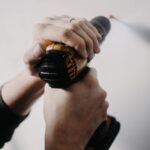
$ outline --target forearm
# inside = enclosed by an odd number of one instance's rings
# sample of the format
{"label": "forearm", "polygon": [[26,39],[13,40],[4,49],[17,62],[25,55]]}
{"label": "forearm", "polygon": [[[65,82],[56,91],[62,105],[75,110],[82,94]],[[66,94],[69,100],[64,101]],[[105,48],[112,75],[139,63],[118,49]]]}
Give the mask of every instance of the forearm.
{"label": "forearm", "polygon": [[51,143],[53,144],[48,144],[45,148],[45,150],[84,150],[84,149],[77,146],[78,145],[73,145],[73,146],[68,144],[62,145],[64,144],[57,144]]}
{"label": "forearm", "polygon": [[43,92],[43,88],[45,84],[45,83],[38,78],[33,76],[30,76],[25,69],[23,72],[22,72],[13,79],[5,84],[2,89],[2,96],[4,100],[4,101],[9,108],[17,114],[21,115],[25,115],[28,114],[32,105],[36,100]]}
{"label": "forearm", "polygon": [[45,137],[45,150],[84,150],[84,147],[82,145],[76,144],[67,143],[67,140],[66,142],[64,138],[64,142],[60,142],[59,140],[54,138],[53,136],[50,141],[50,136],[49,135]]}
{"label": "forearm", "polygon": [[[63,118],[58,122],[57,123],[54,121],[58,119],[56,116],[51,116],[50,114],[48,115],[52,117],[50,118],[55,118],[55,120],[50,120],[52,121],[50,122],[46,122],[45,139],[45,150],[84,150],[84,147],[83,140],[79,138],[80,133],[78,135],[77,132],[79,132],[75,130],[72,125],[68,125],[70,124],[67,120],[63,120]],[[54,109],[52,110],[56,109],[52,106],[54,108],[52,108],[50,107],[51,110]],[[55,112],[51,112],[52,115]],[[70,122],[72,122],[71,119]],[[63,124],[61,123],[62,121],[63,123]],[[55,113],[57,113],[56,111]],[[76,127],[76,124],[75,125]]]}

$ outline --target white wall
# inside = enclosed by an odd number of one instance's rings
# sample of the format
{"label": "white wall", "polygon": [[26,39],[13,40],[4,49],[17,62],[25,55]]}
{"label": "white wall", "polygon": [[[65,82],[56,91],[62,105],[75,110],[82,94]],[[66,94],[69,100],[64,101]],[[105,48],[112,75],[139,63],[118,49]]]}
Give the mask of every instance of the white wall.
{"label": "white wall", "polygon": [[[108,100],[110,104],[109,113],[117,117],[120,121],[122,125],[122,128],[120,133],[110,150],[150,150],[150,133],[149,129],[150,123],[149,119],[150,93],[149,91],[150,87],[150,45],[146,43],[132,33],[128,28],[117,22],[113,21],[112,24],[112,28],[111,32],[103,45],[101,54],[96,57],[90,65],[93,66],[98,70],[100,84],[108,91]],[[150,13],[149,9],[150,1],[148,0],[88,0],[78,0],[74,1],[68,0],[11,0],[0,0],[0,66],[1,70],[0,77],[0,83],[4,82],[12,77],[24,68],[22,60],[24,52],[32,45],[32,28],[33,24],[43,17],[48,16],[66,14],[76,16],[85,17],[89,19],[98,15],[106,15],[113,14],[127,21],[130,18],[141,20],[150,21],[148,13]],[[30,116],[17,130],[11,142],[5,146],[4,150],[44,150],[44,124],[42,112],[42,97],[39,102],[34,107]]]}

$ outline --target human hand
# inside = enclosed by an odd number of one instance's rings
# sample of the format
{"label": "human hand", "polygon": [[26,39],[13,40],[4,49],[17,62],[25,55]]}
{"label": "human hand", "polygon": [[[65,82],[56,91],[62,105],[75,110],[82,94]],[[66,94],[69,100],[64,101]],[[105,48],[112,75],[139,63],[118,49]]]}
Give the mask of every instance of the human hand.
{"label": "human hand", "polygon": [[30,75],[38,77],[38,72],[36,66],[40,61],[42,58],[46,53],[45,49],[38,43],[36,44],[30,49],[25,53],[24,57],[24,61],[27,71]]}
{"label": "human hand", "polygon": [[44,107],[44,113],[46,125],[46,150],[55,149],[55,150],[59,149],[64,150],[83,150],[93,134],[97,127],[106,119],[107,113],[108,104],[105,100],[106,96],[106,92],[101,88],[97,80],[95,69],[91,69],[85,78],[81,81],[76,83],[65,90],[63,89],[50,89],[47,85],[45,88],[45,93],[44,100],[45,98]]}
{"label": "human hand", "polygon": [[78,53],[81,57],[91,59],[93,58],[94,54],[99,52],[100,50],[98,40],[99,37],[100,39],[100,35],[95,27],[89,22],[84,18],[72,18],[68,16],[59,16],[55,17],[48,17],[43,19],[43,21],[35,26],[34,36],[34,40],[37,42],[41,43],[43,46],[43,47],[47,47],[53,41],[63,43],[69,46],[74,48]]}
{"label": "human hand", "polygon": [[52,41],[63,43],[74,48],[78,53],[81,57],[86,58],[89,60],[93,58],[95,53],[101,52],[100,51],[98,40],[99,37],[100,39],[100,35],[95,27],[89,22],[84,18],[72,18],[68,16],[58,16],[56,17],[50,17],[44,18],[42,22],[35,25],[33,36],[34,43],[36,43],[30,50],[25,53],[24,58],[24,62],[28,71],[31,75],[38,76],[38,73],[36,67],[35,67],[37,64],[45,54],[46,52],[45,50],[48,45],[52,43]]}

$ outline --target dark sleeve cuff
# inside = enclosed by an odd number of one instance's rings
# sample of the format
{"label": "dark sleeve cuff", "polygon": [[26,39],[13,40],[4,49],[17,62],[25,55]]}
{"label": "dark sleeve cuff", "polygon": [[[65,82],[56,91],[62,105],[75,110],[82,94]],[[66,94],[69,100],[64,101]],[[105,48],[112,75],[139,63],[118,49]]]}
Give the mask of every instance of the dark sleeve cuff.
{"label": "dark sleeve cuff", "polygon": [[0,89],[0,148],[3,147],[4,143],[10,140],[14,132],[14,131],[18,126],[28,115],[24,116],[20,116],[14,113],[5,103],[2,97],[1,91],[1,87]]}

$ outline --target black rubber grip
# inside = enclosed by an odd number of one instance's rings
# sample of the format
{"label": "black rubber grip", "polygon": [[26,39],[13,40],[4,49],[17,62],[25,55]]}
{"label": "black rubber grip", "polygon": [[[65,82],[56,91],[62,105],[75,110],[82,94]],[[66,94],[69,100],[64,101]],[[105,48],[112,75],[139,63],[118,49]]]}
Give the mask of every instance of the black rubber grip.
{"label": "black rubber grip", "polygon": [[93,150],[109,150],[110,147],[115,139],[117,135],[120,130],[120,124],[114,117],[110,116],[107,117],[111,120],[109,121],[111,121],[109,125],[108,126],[106,121],[101,124],[97,129],[93,135],[91,139],[87,145],[88,149],[90,146],[92,149]]}

